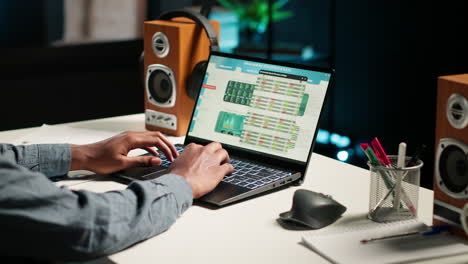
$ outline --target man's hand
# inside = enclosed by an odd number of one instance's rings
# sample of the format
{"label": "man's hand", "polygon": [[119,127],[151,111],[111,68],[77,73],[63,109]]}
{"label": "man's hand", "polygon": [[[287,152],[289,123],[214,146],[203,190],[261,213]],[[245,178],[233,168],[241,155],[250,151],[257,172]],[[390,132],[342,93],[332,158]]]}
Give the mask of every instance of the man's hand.
{"label": "man's hand", "polygon": [[165,153],[169,160],[173,161],[179,155],[174,145],[160,132],[124,132],[113,137],[96,143],[85,145],[71,145],[72,159],[71,170],[83,169],[92,171],[101,174],[105,174],[115,172],[129,167],[146,166],[152,166],[159,165],[162,161],[157,157],[151,156],[147,156],[127,157],[128,152],[137,148],[142,148],[156,156],[158,155],[154,148],[156,147]]}
{"label": "man's hand", "polygon": [[222,148],[221,144],[216,141],[205,146],[198,145],[193,143],[186,146],[184,150],[181,154],[171,165],[169,169],[170,173],[178,174],[186,179],[191,186],[194,198],[198,198],[213,190],[223,178],[227,174],[233,172],[234,168],[230,163],[229,156],[226,150]]}

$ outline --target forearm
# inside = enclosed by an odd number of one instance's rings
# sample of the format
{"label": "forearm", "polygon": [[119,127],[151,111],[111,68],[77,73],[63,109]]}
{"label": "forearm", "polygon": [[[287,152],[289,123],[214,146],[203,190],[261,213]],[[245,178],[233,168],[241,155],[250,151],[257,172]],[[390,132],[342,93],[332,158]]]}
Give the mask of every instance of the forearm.
{"label": "forearm", "polygon": [[77,145],[71,144],[73,145],[70,145],[71,158],[70,170],[84,170],[88,169],[88,165],[87,165],[90,159],[92,159],[92,158],[89,154],[91,150],[90,149],[90,145]]}
{"label": "forearm", "polygon": [[49,177],[57,176],[66,174],[70,170],[71,156],[70,145],[66,144],[51,144],[29,145],[22,145],[16,146],[9,144],[0,144],[0,157],[14,163],[33,171],[41,172],[42,173]]}
{"label": "forearm", "polygon": [[[0,222],[4,229],[2,233],[2,241],[8,241],[0,250],[0,255],[8,255],[28,257],[38,259],[65,260],[73,260],[90,259],[114,253],[137,242],[165,231],[192,203],[192,195],[190,187],[182,177],[175,175],[166,175],[155,180],[146,182],[134,182],[125,190],[99,194],[83,191],[73,191],[57,188],[47,180],[39,175],[26,175],[26,170],[16,168],[16,173],[22,173],[23,176],[7,177],[7,179],[16,179],[15,185],[5,180],[5,185],[0,187],[11,186],[7,191],[0,193]],[[30,190],[31,186],[35,186],[37,190]],[[0,176],[4,176],[1,169]]]}
{"label": "forearm", "polygon": [[103,208],[109,209],[108,224],[104,230],[91,234],[95,241],[87,255],[104,256],[120,251],[135,243],[166,231],[176,220],[176,219],[192,205],[192,193],[189,185],[181,176],[171,174],[163,176],[157,180],[144,182],[133,182],[125,191],[111,192],[104,194],[103,199]]}

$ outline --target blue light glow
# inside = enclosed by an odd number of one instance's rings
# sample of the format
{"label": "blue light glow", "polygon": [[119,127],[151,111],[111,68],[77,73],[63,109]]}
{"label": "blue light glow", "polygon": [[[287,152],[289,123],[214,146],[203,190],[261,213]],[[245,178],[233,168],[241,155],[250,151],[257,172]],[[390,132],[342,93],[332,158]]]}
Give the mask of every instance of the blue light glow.
{"label": "blue light glow", "polygon": [[318,129],[320,130],[318,131],[316,141],[321,144],[329,144],[330,133],[327,131],[322,129]]}
{"label": "blue light glow", "polygon": [[349,146],[351,142],[350,138],[346,136],[341,136],[339,140],[336,144],[337,147],[341,148],[345,148]]}
{"label": "blue light glow", "polygon": [[345,148],[349,146],[351,142],[350,138],[346,136],[342,136],[338,134],[334,133],[332,133],[330,137],[330,143],[335,145],[336,147],[341,148]]}
{"label": "blue light glow", "polygon": [[319,129],[317,135],[316,142],[322,144],[332,144],[334,145],[338,148],[345,148],[349,147],[351,143],[351,139],[347,136],[342,136],[336,133],[331,133],[327,130]]}
{"label": "blue light glow", "polygon": [[339,142],[341,138],[341,136],[335,133],[332,133],[330,136],[330,140],[331,144],[337,145]]}
{"label": "blue light glow", "polygon": [[220,35],[219,37],[220,41],[219,45],[220,51],[225,52],[231,53],[239,44],[239,21],[237,16],[234,12],[230,11],[220,10],[213,10],[210,15],[208,19],[219,21],[220,25]]}
{"label": "blue light glow", "polygon": [[338,152],[337,155],[338,160],[345,162],[348,160],[349,156],[349,155],[348,151],[344,150],[342,150]]}

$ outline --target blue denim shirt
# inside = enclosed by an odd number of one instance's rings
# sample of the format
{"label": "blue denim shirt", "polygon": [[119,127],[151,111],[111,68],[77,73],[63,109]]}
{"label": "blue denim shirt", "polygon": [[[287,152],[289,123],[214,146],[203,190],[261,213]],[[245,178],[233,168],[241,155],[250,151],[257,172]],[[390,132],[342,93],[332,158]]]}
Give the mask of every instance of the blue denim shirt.
{"label": "blue denim shirt", "polygon": [[95,193],[87,191],[76,191],[57,187],[47,178],[66,174],[70,168],[71,160],[70,144],[52,144],[17,146],[0,143],[0,256],[19,257],[40,260],[87,260],[114,253],[140,241],[158,234],[168,229],[180,215],[192,205],[192,191],[186,180],[180,176],[173,174],[168,174],[154,180],[142,182],[138,181],[132,182],[125,190],[102,193]]}

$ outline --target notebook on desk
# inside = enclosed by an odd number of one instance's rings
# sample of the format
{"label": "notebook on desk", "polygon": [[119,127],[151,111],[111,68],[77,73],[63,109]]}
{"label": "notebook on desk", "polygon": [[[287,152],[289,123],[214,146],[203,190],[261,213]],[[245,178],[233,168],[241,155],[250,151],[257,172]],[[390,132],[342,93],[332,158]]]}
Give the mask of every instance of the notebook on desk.
{"label": "notebook on desk", "polygon": [[407,263],[412,261],[416,261],[453,256],[459,254],[468,253],[468,247],[462,240],[447,233],[430,236],[417,235],[390,239],[366,243],[361,243],[361,240],[381,237],[398,234],[403,234],[409,232],[427,230],[427,226],[415,219],[403,221],[384,223],[376,223],[364,217],[359,221],[336,227],[332,226],[328,228],[306,233],[302,236],[302,240],[305,245],[332,263],[359,263],[363,264],[370,263]]}
{"label": "notebook on desk", "polygon": [[[220,142],[228,152],[235,170],[231,175],[226,175],[222,181],[213,191],[200,199],[220,206],[290,184],[299,183],[303,180],[311,155],[326,94],[331,82],[332,70],[221,53],[212,51],[208,60],[207,66],[186,136],[184,144],[175,146],[182,152],[184,145],[191,143],[205,144],[215,141]],[[169,163],[161,152],[163,163],[160,167],[128,169],[117,174],[122,177],[142,180],[153,179],[165,173]]]}

